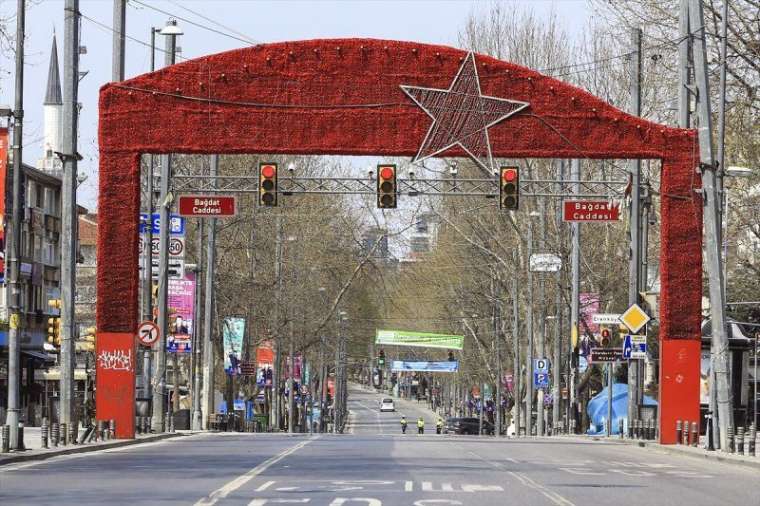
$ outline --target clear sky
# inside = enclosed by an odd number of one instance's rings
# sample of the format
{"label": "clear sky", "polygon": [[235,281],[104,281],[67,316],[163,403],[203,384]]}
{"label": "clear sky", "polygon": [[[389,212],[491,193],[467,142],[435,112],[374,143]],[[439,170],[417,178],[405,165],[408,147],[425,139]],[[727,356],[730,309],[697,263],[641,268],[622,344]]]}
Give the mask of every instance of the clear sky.
{"label": "clear sky", "polygon": [[[150,70],[150,26],[163,26],[172,15],[256,43],[331,37],[371,37],[456,45],[457,35],[470,12],[487,9],[490,2],[469,0],[345,0],[339,1],[175,0],[130,0],[127,9],[127,36],[143,42],[126,41],[126,78],[135,76]],[[84,157],[79,169],[90,176],[79,190],[80,203],[92,209],[96,207],[97,189],[97,105],[99,88],[112,78],[112,0],[79,0],[82,15],[81,44],[87,47],[87,53],[80,57],[80,70],[89,72],[80,82],[79,97],[83,107],[80,119],[79,151]],[[37,0],[28,3],[25,79],[24,161],[34,166],[41,155],[43,126],[42,109],[53,30],[58,34],[59,62],[63,60],[63,0]],[[245,46],[246,42],[207,30],[180,19],[179,24],[185,33],[178,42],[184,58],[193,58]],[[585,0],[526,0],[502,2],[517,9],[531,9],[544,16],[554,9],[570,34],[577,35],[587,24],[590,12]],[[14,104],[13,53],[5,51],[0,59],[0,104]],[[15,34],[15,1],[0,1],[0,16],[10,18],[8,30]],[[157,67],[163,60],[162,53],[156,52]],[[157,35],[157,44],[163,45],[162,37]]]}

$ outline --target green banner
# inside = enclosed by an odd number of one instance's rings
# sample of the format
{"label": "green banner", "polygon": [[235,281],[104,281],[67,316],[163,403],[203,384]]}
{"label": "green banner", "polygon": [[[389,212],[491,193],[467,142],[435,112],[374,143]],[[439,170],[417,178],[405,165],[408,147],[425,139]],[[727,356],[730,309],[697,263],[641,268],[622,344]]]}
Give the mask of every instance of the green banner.
{"label": "green banner", "polygon": [[383,330],[377,330],[375,344],[401,346],[424,347],[463,350],[464,336],[407,331]]}

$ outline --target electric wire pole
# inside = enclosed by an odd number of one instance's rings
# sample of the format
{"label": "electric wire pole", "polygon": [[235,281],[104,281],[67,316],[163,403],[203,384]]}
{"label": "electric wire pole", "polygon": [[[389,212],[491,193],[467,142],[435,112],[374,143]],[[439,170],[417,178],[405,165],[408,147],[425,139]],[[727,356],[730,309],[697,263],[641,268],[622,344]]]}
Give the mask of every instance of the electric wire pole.
{"label": "electric wire pole", "polygon": [[[217,218],[210,218],[207,244],[205,285],[204,294],[203,341],[203,380],[201,406],[202,426],[204,430],[208,429],[209,415],[214,412],[214,401],[215,384],[214,367],[215,361],[212,337],[212,326],[214,322],[213,308],[214,298],[215,263],[217,222]],[[216,186],[216,178],[218,171],[219,155],[211,155],[210,174],[212,185]]]}
{"label": "electric wire pole", "polygon": [[61,198],[61,303],[60,391],[60,421],[70,427],[77,421],[74,411],[74,395],[75,341],[77,334],[75,319],[75,301],[77,225],[77,200],[76,196],[78,155],[77,151],[79,58],[79,0],[66,0],[64,10],[64,84],[63,89],[62,152],[63,172]]}
{"label": "electric wire pole", "polygon": [[[576,390],[577,368],[577,348],[580,344],[582,337],[580,329],[580,264],[581,224],[574,221],[571,225],[571,316],[571,333],[575,340],[571,339],[569,345],[570,385],[569,385],[570,419],[569,423],[573,425],[572,430],[576,430],[575,423],[578,413]],[[574,181],[580,181],[580,160],[574,158],[571,162],[570,179]],[[574,183],[574,193],[580,193],[580,183]]]}
{"label": "electric wire pole", "polygon": [[[514,357],[513,362],[513,396],[515,403],[515,437],[521,436],[521,406],[522,400],[520,396],[521,392],[520,356],[519,335],[519,310],[518,303],[519,301],[517,276],[514,275],[512,285],[513,313],[513,324],[512,328],[513,340],[513,353]],[[513,252],[513,264],[517,266],[517,252]]]}
{"label": "electric wire pole", "polygon": [[698,130],[703,189],[705,240],[705,254],[708,274],[711,318],[711,332],[712,368],[714,372],[721,447],[724,451],[728,448],[728,428],[733,426],[733,415],[730,394],[727,327],[725,313],[725,297],[720,249],[720,209],[717,182],[717,172],[724,169],[717,166],[712,145],[712,124],[708,78],[708,73],[703,10],[701,0],[689,0],[689,25],[693,40],[693,50],[697,106],[696,110],[699,122]]}
{"label": "electric wire pole", "polygon": [[526,436],[532,436],[533,421],[532,417],[533,403],[533,343],[534,339],[533,334],[533,289],[532,272],[530,266],[530,258],[532,255],[533,241],[532,220],[528,220],[527,255],[527,278],[528,290],[527,325],[528,341],[526,353],[526,375],[527,379],[526,388],[527,392],[526,399]]}
{"label": "electric wire pole", "polygon": [[9,279],[7,296],[9,301],[8,360],[8,405],[6,423],[10,430],[9,449],[20,449],[18,428],[20,417],[20,331],[23,300],[21,296],[21,287],[19,281],[21,230],[21,222],[24,212],[22,205],[24,189],[22,182],[23,177],[22,146],[24,66],[25,12],[25,0],[17,0],[15,63],[15,93],[13,137],[12,209],[11,224],[11,233],[7,241],[5,258],[8,263]]}
{"label": "electric wire pole", "polygon": [[[547,313],[546,308],[545,285],[545,279],[543,274],[539,272],[538,289],[539,293],[538,295],[540,308],[539,315],[539,335],[537,351],[538,358],[542,359],[546,359],[546,319]],[[537,435],[540,437],[544,436],[546,431],[546,423],[545,402],[544,400],[545,392],[544,388],[539,388],[537,392]],[[542,198],[540,216],[541,236],[539,250],[542,255],[546,252],[547,227],[546,224],[546,200]]]}
{"label": "electric wire pole", "polygon": [[113,0],[113,45],[112,68],[112,82],[124,81],[125,53],[125,44],[126,0]]}
{"label": "electric wire pole", "polygon": [[202,430],[202,424],[201,393],[202,377],[202,348],[201,344],[202,334],[200,325],[202,312],[202,277],[203,273],[202,264],[203,259],[204,219],[198,219],[197,237],[197,247],[195,275],[193,322],[193,344],[192,353],[194,358],[192,372],[194,376],[192,392],[193,409],[192,430]]}
{"label": "electric wire pole", "polygon": [[[628,303],[629,307],[639,302],[641,270],[641,194],[640,189],[641,167],[641,161],[638,159],[630,161],[631,198],[629,226],[630,243],[629,250],[629,274]],[[642,30],[637,27],[632,29],[631,68],[631,113],[636,116],[641,116],[641,64]],[[633,421],[638,418],[638,410],[640,379],[639,368],[640,360],[628,360],[628,390],[627,417],[628,437],[633,437]]]}

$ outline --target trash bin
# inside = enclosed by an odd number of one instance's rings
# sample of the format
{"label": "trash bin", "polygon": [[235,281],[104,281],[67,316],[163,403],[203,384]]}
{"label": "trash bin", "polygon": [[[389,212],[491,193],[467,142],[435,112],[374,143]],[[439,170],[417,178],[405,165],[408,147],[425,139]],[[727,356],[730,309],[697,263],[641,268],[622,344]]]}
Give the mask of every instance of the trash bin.
{"label": "trash bin", "polygon": [[189,409],[182,409],[174,412],[173,414],[174,430],[190,430],[191,423],[190,422],[191,418]]}

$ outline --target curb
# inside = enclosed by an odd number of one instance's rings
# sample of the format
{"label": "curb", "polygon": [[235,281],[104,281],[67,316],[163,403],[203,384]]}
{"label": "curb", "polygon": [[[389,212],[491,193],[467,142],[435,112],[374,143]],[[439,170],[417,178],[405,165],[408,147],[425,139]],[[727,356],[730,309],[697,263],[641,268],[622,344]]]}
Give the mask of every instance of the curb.
{"label": "curb", "polygon": [[108,449],[142,444],[177,437],[183,437],[189,434],[173,433],[163,433],[137,439],[117,440],[110,442],[94,445],[78,445],[67,448],[36,453],[34,449],[28,453],[10,454],[6,457],[0,455],[0,470],[4,465],[31,461],[44,460],[59,456],[93,452]]}
{"label": "curb", "polygon": [[[690,449],[694,447],[682,447],[678,445],[662,445],[655,442],[642,440],[616,439],[610,439],[594,436],[587,438],[568,436],[558,436],[564,439],[599,442],[607,444],[613,444],[640,447],[665,454],[691,457],[692,458],[708,460],[747,467],[755,469],[760,469],[760,457],[755,457],[755,460],[747,460],[744,456],[725,454],[717,450],[710,452]],[[551,440],[555,438],[543,438],[541,439]]]}

